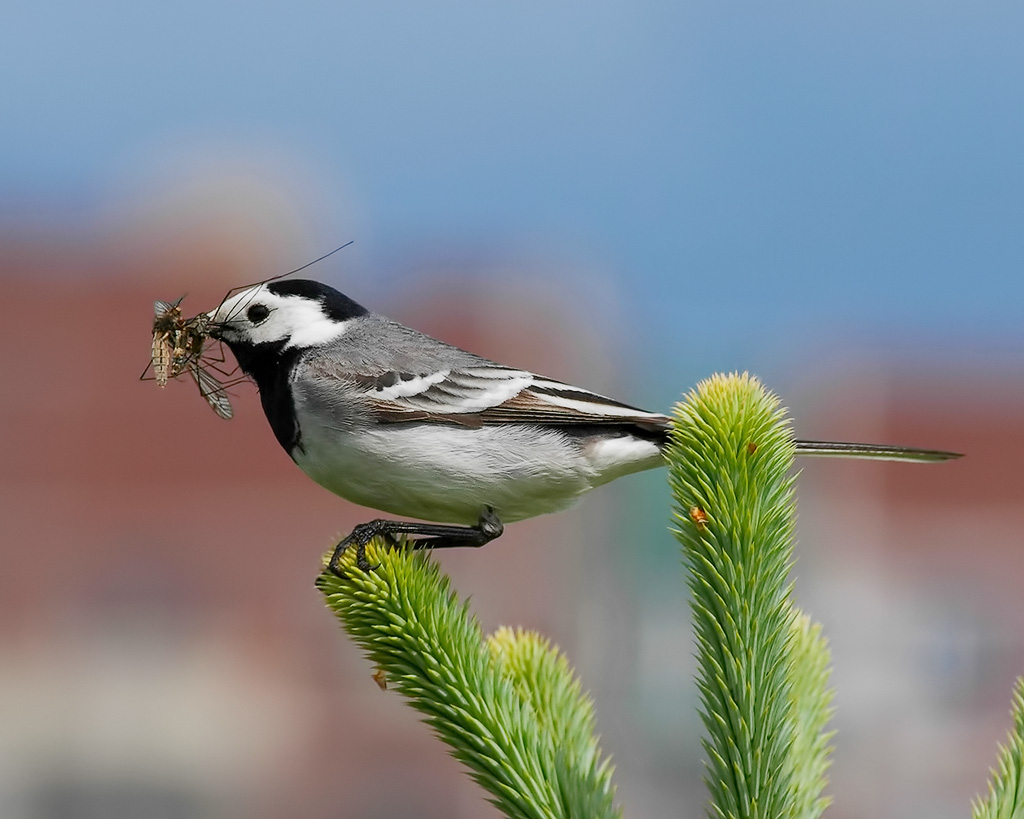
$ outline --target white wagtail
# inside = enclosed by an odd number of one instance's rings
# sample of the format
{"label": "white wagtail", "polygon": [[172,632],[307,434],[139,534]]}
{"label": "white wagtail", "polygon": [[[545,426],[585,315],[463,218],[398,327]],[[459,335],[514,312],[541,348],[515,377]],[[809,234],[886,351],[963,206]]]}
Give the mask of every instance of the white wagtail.
{"label": "white wagtail", "polygon": [[[373,536],[407,535],[422,547],[481,546],[501,535],[504,524],[564,509],[585,492],[618,477],[661,465],[671,422],[668,416],[641,410],[587,390],[483,359],[371,312],[328,285],[306,280],[276,280],[242,290],[208,314],[210,334],[228,345],[242,369],[258,386],[262,407],[279,442],[300,468],[323,487],[357,504],[429,523],[377,519],[358,526],[336,546],[329,567],[336,572],[344,549],[356,545],[358,566],[369,569],[364,549]],[[911,461],[937,461],[957,457],[954,453],[898,447],[797,440],[799,453]]]}

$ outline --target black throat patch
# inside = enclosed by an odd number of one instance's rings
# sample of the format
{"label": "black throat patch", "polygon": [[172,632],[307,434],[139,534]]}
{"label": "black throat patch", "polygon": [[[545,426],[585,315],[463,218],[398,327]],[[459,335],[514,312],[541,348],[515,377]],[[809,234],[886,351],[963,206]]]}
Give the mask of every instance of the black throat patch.
{"label": "black throat patch", "polygon": [[226,342],[235,356],[241,368],[257,385],[263,410],[278,441],[288,454],[294,458],[293,451],[297,449],[304,452],[296,417],[294,403],[289,386],[291,374],[301,353],[298,348],[284,349],[284,342],[257,345]]}

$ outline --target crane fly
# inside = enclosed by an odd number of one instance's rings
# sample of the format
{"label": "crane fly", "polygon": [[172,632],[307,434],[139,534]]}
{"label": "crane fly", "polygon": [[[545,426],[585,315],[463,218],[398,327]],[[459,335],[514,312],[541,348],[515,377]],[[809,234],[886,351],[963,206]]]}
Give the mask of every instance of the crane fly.
{"label": "crane fly", "polygon": [[165,387],[169,380],[177,378],[187,370],[197,385],[200,394],[220,418],[229,419],[233,417],[233,410],[224,384],[209,371],[214,367],[205,351],[207,341],[210,337],[209,318],[205,313],[186,320],[181,312],[181,299],[173,303],[158,300],[154,304],[152,355],[152,366],[158,386]]}

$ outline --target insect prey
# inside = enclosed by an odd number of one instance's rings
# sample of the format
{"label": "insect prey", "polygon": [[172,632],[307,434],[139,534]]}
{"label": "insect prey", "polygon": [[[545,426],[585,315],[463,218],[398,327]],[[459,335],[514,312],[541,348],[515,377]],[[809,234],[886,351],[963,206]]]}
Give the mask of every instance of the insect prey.
{"label": "insect prey", "polygon": [[220,418],[229,419],[233,417],[233,410],[224,384],[209,371],[216,368],[210,357],[206,355],[206,344],[210,336],[209,318],[205,313],[186,320],[181,312],[180,299],[176,302],[156,301],[154,307],[152,354],[152,365],[156,382],[162,387],[186,371],[190,373],[202,396]]}

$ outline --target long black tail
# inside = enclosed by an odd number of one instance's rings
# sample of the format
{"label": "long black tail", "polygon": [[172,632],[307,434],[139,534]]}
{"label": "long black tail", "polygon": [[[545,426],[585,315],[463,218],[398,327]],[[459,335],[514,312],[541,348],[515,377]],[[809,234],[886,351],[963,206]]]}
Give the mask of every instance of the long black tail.
{"label": "long black tail", "polygon": [[797,455],[828,457],[842,457],[911,462],[937,462],[960,458],[962,454],[946,451],[921,449],[905,447],[842,442],[827,442],[796,440]]}

